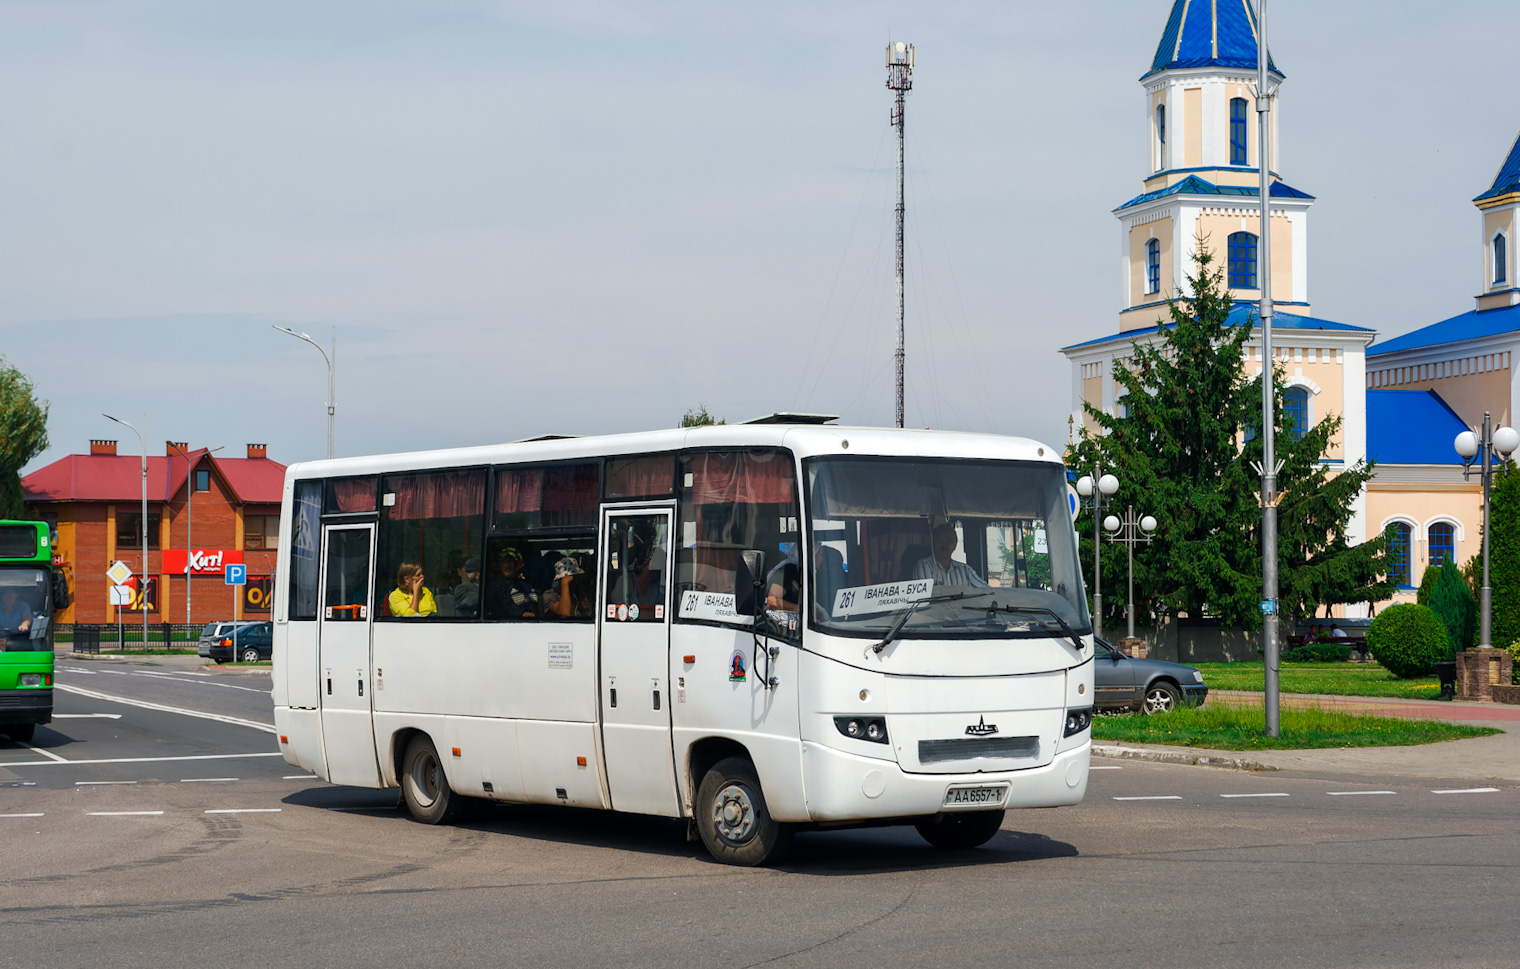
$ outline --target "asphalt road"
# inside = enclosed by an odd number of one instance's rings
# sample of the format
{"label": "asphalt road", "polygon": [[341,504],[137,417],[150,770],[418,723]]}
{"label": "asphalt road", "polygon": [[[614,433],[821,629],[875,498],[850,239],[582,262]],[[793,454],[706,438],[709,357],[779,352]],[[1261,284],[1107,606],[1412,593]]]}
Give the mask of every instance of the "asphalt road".
{"label": "asphalt road", "polygon": [[1514,966],[1519,935],[1510,898],[1520,852],[1520,788],[1424,778],[1249,773],[1178,765],[1101,761],[1081,806],[1010,814],[1003,831],[986,849],[940,853],[901,828],[804,834],[789,861],[760,871],[713,864],[678,822],[555,808],[488,806],[463,825],[438,829],[413,823],[396,810],[396,793],[333,787],[300,775],[272,753],[267,679],[60,660],[60,684],[59,719],[28,748],[0,744],[0,844],[6,845],[6,878],[0,886],[0,966],[483,966],[1082,966]]}

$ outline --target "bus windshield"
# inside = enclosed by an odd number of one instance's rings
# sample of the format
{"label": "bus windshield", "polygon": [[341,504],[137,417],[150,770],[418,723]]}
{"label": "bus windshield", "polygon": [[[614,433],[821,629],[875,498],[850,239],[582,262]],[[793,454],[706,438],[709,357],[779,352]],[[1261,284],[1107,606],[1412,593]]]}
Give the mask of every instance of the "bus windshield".
{"label": "bus windshield", "polygon": [[876,637],[989,638],[1068,637],[1091,630],[1080,574],[1063,470],[1060,465],[1002,461],[842,457],[811,460],[806,467],[811,523],[812,625],[830,633]]}
{"label": "bus windshield", "polygon": [[4,649],[10,651],[41,651],[49,649],[47,629],[51,614],[51,605],[48,591],[49,573],[42,568],[0,568],[0,635],[4,641]]}

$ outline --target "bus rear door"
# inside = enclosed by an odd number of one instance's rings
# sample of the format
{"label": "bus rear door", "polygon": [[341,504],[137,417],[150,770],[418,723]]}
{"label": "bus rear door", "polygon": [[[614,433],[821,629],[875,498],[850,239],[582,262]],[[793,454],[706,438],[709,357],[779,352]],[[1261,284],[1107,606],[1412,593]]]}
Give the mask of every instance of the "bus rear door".
{"label": "bus rear door", "polygon": [[318,688],[324,753],[330,782],[366,787],[381,786],[373,733],[371,684],[373,599],[372,580],[375,525],[369,524],[324,526],[321,595],[318,616]]}

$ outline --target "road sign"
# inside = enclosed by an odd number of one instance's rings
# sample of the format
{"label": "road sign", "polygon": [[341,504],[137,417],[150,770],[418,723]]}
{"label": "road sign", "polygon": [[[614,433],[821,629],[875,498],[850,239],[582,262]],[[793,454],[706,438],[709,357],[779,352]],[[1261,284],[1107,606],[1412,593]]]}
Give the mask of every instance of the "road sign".
{"label": "road sign", "polygon": [[132,570],[123,562],[118,560],[109,567],[106,572],[107,577],[115,585],[119,586],[123,584],[133,576]]}
{"label": "road sign", "polygon": [[124,585],[112,585],[109,589],[109,605],[126,607],[133,605],[134,589]]}
{"label": "road sign", "polygon": [[247,581],[247,573],[245,564],[232,564],[230,563],[224,566],[224,574],[225,584],[232,586],[239,586],[246,585]]}
{"label": "road sign", "polygon": [[1068,498],[1069,510],[1073,523],[1077,520],[1080,510],[1080,499],[1076,490],[1072,485],[1068,483]]}

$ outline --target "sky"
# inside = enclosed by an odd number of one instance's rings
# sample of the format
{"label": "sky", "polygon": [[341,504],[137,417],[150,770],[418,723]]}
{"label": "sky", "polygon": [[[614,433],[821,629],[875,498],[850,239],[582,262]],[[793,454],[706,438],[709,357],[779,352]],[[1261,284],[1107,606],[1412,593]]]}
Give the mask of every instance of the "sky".
{"label": "sky", "polygon": [[[882,50],[890,39],[917,45],[907,128],[907,424],[1065,440],[1071,371],[1059,347],[1117,331],[1119,205],[1140,192],[1148,161],[1147,109],[1142,85],[1171,2],[666,3],[349,0],[0,0],[0,354],[31,377],[50,410],[51,446],[29,471],[105,437],[136,454],[138,437],[101,413],[145,424],[151,455],[169,438],[238,455],[253,441],[285,464],[326,455],[326,370],[320,353],[274,326],[336,342],[338,456],[503,442],[545,433],[610,433],[673,426],[698,403],[733,422],[785,410],[833,413],[849,424],[893,423],[893,142]],[[1318,198],[1310,213],[1309,294],[1316,315],[1396,335],[1471,309],[1481,274],[1479,217],[1470,200],[1488,187],[1519,129],[1506,4],[1495,0],[1269,0],[1273,59],[1287,76],[1279,101],[1284,180]]]}

